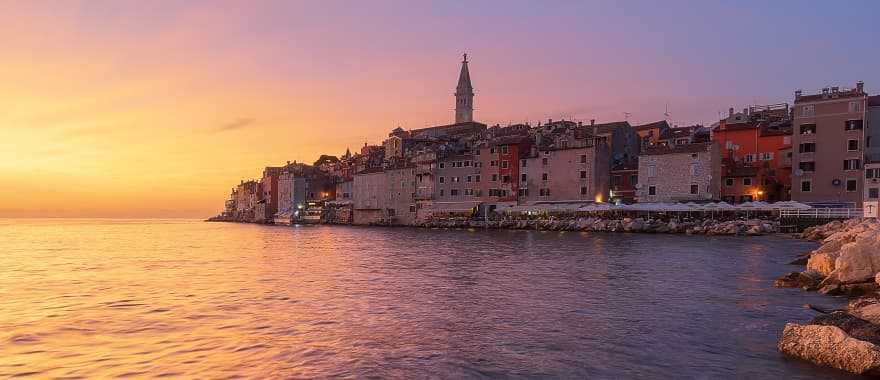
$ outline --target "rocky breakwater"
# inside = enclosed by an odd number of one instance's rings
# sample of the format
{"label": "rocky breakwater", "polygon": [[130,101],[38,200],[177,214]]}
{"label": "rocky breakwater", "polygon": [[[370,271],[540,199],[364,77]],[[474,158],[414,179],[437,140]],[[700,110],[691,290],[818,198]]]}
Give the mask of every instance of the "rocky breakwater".
{"label": "rocky breakwater", "polygon": [[686,234],[693,235],[760,235],[778,232],[779,223],[775,221],[754,219],[750,220],[738,220],[720,221],[709,219],[673,219],[631,218],[608,218],[589,217],[579,218],[516,220],[485,221],[465,220],[430,220],[418,226],[429,228],[479,228],[502,229],[520,229],[554,231],[618,232]]}
{"label": "rocky breakwater", "polygon": [[876,291],[878,287],[875,277],[880,270],[880,222],[876,219],[855,219],[844,222],[834,222],[803,232],[802,237],[809,239],[822,238],[820,247],[796,259],[792,264],[806,264],[805,270],[788,274],[776,280],[775,287],[799,287],[808,290],[817,290],[825,294],[859,296]]}
{"label": "rocky breakwater", "polygon": [[793,323],[786,324],[778,345],[779,350],[788,355],[819,364],[859,374],[880,376],[880,273],[880,223],[875,219],[857,219],[844,222],[834,222],[805,231],[802,236],[807,239],[821,240],[822,246],[801,257],[807,261],[805,271],[791,273],[776,280],[775,287],[800,287],[806,290],[817,290],[828,295],[845,295],[853,297],[846,310],[840,310],[821,315],[804,325]]}
{"label": "rocky breakwater", "polygon": [[862,375],[880,376],[880,300],[874,295],[872,296],[851,300],[846,310],[827,311],[813,308],[823,313],[805,324],[787,323],[778,343],[778,349],[787,355],[818,364]]}

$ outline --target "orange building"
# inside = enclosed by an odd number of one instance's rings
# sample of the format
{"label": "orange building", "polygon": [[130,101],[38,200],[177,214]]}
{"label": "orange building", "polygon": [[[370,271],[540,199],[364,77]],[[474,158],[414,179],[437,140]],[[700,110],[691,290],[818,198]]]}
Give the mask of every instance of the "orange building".
{"label": "orange building", "polygon": [[669,123],[665,120],[655,122],[636,126],[634,128],[640,139],[641,140],[642,148],[658,145],[661,139],[665,137],[670,129]]}
{"label": "orange building", "polygon": [[[729,117],[720,121],[719,126],[713,132],[712,138],[720,147],[722,159],[722,173],[721,194],[722,200],[732,203],[752,201],[777,201],[790,199],[791,185],[791,123],[787,117],[788,105],[775,105],[764,107],[754,107],[744,110],[743,114],[731,113]],[[777,110],[783,106],[785,111]]]}

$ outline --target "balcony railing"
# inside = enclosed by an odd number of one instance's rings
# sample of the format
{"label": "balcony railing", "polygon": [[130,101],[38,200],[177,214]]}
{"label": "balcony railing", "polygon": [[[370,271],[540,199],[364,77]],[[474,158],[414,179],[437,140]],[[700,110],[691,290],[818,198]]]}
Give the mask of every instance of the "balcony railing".
{"label": "balcony railing", "polygon": [[780,210],[780,217],[785,218],[796,218],[825,219],[846,219],[859,217],[863,217],[865,212],[860,208],[816,208],[812,209],[802,209]]}

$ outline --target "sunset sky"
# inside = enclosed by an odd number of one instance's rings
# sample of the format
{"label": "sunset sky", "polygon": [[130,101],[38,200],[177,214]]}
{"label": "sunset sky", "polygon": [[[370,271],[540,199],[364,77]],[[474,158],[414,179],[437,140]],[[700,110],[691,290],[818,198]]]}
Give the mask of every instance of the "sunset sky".
{"label": "sunset sky", "polygon": [[208,217],[220,211],[231,188],[241,179],[257,177],[264,166],[283,164],[286,160],[314,161],[320,153],[336,154],[382,140],[393,127],[416,128],[453,121],[453,94],[463,51],[468,53],[476,97],[475,119],[488,124],[567,118],[604,122],[622,120],[626,111],[632,123],[661,120],[667,103],[675,124],[712,123],[729,107],[791,101],[796,88],[811,92],[828,85],[850,86],[863,79],[870,94],[880,93],[879,1],[693,2],[445,1],[441,2],[381,1],[0,1],[0,185],[0,217]]}

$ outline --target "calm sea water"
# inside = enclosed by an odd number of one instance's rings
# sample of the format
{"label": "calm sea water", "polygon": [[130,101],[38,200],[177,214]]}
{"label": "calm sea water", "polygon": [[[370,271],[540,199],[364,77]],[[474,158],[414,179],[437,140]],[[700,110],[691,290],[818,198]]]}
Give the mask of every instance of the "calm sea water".
{"label": "calm sea water", "polygon": [[784,264],[796,253],[812,249],[812,244],[777,237],[739,238],[620,234],[545,233],[530,231],[453,231],[394,228],[308,227],[291,228],[175,220],[0,220],[0,377],[20,376],[77,378],[132,377],[213,378],[313,378],[317,377],[440,378],[506,377],[511,378],[847,378],[843,373],[784,358],[774,347],[785,321],[806,321],[814,315],[801,307],[805,302],[838,307],[844,301],[810,293],[772,288],[773,278],[793,268]]}

